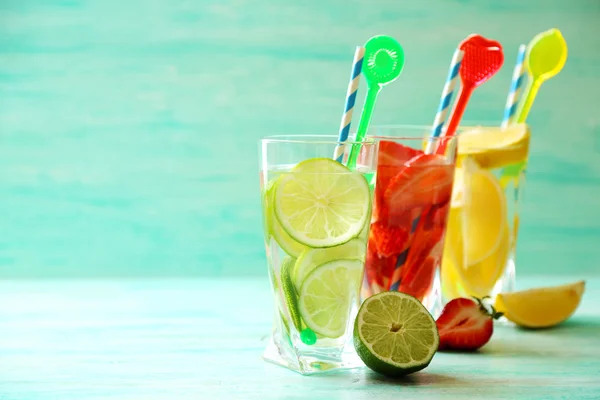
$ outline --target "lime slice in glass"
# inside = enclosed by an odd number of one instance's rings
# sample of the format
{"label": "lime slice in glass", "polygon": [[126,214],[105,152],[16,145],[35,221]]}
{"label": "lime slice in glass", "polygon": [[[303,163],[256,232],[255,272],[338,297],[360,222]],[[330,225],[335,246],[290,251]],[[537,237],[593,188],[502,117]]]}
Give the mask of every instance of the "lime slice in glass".
{"label": "lime slice in glass", "polygon": [[285,301],[287,307],[293,324],[299,333],[302,329],[302,322],[298,306],[298,296],[294,287],[291,276],[295,261],[292,257],[286,257],[282,263],[281,272],[281,284],[284,295]]}
{"label": "lime slice in glass", "polygon": [[293,281],[298,292],[305,279],[314,269],[323,264],[335,260],[345,259],[354,260],[365,261],[366,247],[366,242],[359,239],[353,239],[341,245],[328,248],[315,248],[317,249],[308,248],[302,252],[296,262],[294,269]]}
{"label": "lime slice in glass", "polygon": [[282,176],[275,187],[274,200],[275,216],[292,239],[306,246],[319,248],[340,245],[359,235],[363,228],[370,214],[370,191],[366,180],[359,172],[351,171],[341,164],[331,159],[317,158],[304,161],[296,165],[290,172]]}
{"label": "lime slice in glass", "polygon": [[266,234],[267,241],[271,235],[282,249],[286,253],[292,257],[297,258],[306,247],[291,238],[282,227],[275,216],[273,201],[273,196],[277,180],[275,179],[270,182],[265,192],[264,203],[264,213],[266,220],[265,224],[267,230]]}
{"label": "lime slice in glass", "polygon": [[305,324],[317,334],[330,338],[336,338],[342,336],[346,331],[348,320],[353,304],[358,304],[358,297],[363,268],[363,262],[356,260],[336,260],[321,265],[312,271],[305,279],[302,285],[299,298],[299,309]]}
{"label": "lime slice in glass", "polygon": [[368,367],[381,374],[394,377],[401,376],[416,372],[428,366],[438,348],[439,342],[439,337],[435,321],[428,311],[416,298],[400,292],[391,291],[380,293],[369,298],[362,304],[355,321],[353,338],[355,348],[359,356]]}

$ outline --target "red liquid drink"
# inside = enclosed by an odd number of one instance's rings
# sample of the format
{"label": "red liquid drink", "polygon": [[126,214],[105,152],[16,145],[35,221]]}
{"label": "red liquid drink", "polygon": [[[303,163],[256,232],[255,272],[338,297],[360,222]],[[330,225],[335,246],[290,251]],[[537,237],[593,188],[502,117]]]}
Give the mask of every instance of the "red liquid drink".
{"label": "red liquid drink", "polygon": [[363,298],[383,291],[392,290],[404,292],[418,298],[431,312],[440,304],[439,283],[439,268],[441,263],[446,222],[451,199],[454,171],[455,146],[448,146],[448,155],[426,154],[421,150],[423,139],[400,140],[379,138],[379,146],[374,201],[364,275]]}

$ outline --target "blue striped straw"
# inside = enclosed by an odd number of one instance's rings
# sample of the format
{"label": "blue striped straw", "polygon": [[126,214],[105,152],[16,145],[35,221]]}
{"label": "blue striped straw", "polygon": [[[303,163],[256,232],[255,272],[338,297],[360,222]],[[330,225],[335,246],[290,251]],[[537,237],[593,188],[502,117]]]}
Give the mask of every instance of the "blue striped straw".
{"label": "blue striped straw", "polygon": [[[433,123],[431,135],[433,139],[440,136],[449,110],[455,88],[458,81],[458,77],[461,63],[464,54],[462,50],[456,49],[453,56],[447,78],[442,93],[438,110]],[[431,153],[433,149],[433,141],[431,140],[427,143],[426,152],[427,154]]]}
{"label": "blue striped straw", "polygon": [[516,116],[516,110],[518,105],[520,92],[524,82],[525,76],[524,60],[526,52],[526,45],[522,44],[519,46],[517,60],[514,69],[510,88],[506,103],[502,125],[503,128],[514,122]]}
{"label": "blue striped straw", "polygon": [[[462,50],[456,49],[452,58],[448,74],[442,93],[439,106],[433,124],[431,134],[431,138],[437,138],[441,136],[442,131],[450,106],[455,88],[459,78],[458,78],[460,67],[464,54]],[[399,290],[401,271],[408,258],[409,247],[403,254],[399,255],[394,272],[391,278],[390,290],[395,291]],[[414,234],[420,221],[423,216],[419,215],[413,222],[411,228],[411,234]],[[425,153],[430,154],[433,150],[433,146],[434,140],[429,140],[426,149]],[[429,212],[427,208],[423,212]]]}
{"label": "blue striped straw", "polygon": [[[346,96],[346,100],[344,113],[341,122],[338,141],[343,142],[347,141],[349,133],[358,88],[360,81],[360,77],[365,50],[365,47],[357,47],[355,52],[351,74]],[[334,150],[334,159],[341,163],[343,160],[345,145],[339,143]]]}

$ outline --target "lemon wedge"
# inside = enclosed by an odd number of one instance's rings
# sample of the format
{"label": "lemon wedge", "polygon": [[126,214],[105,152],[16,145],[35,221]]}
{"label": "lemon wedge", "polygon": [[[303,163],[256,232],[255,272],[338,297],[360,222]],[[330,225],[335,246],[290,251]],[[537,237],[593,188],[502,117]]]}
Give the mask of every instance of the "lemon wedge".
{"label": "lemon wedge", "polygon": [[465,225],[463,234],[467,237],[465,252],[467,265],[472,265],[487,259],[498,248],[507,223],[506,219],[507,211],[505,194],[499,182],[492,173],[479,167],[475,161],[467,159],[465,163],[465,186],[466,198],[463,208],[464,216],[462,221]]}
{"label": "lemon wedge", "polygon": [[580,281],[573,283],[559,286],[538,288],[528,290],[509,293],[501,293],[496,296],[495,306],[497,310],[504,313],[507,319],[518,325],[529,328],[544,328],[554,326],[568,319],[576,310],[581,300],[585,287],[585,281]]}
{"label": "lemon wedge", "polygon": [[489,295],[493,289],[496,283],[501,276],[507,263],[510,247],[510,235],[508,225],[505,223],[499,244],[495,251],[490,254],[487,258],[477,263],[471,264],[467,264],[465,268],[459,271],[465,290],[469,296],[483,297]]}
{"label": "lemon wedge", "polygon": [[451,299],[463,296],[485,297],[491,293],[497,281],[501,277],[507,262],[510,250],[510,233],[508,227],[505,223],[500,242],[495,251],[486,258],[478,263],[468,264],[465,254],[464,236],[461,232],[464,224],[461,220],[461,209],[451,209],[448,216],[448,226],[454,227],[446,232],[444,250],[442,261],[441,274],[442,293],[445,299]]}
{"label": "lemon wedge", "polygon": [[474,158],[481,167],[491,169],[508,166],[515,163],[524,162],[527,158],[529,149],[530,133],[525,123],[518,123],[505,128],[499,127],[474,127],[466,130],[460,133],[458,143],[458,152],[459,156],[469,155]]}
{"label": "lemon wedge", "polygon": [[456,168],[451,207],[448,218],[441,272],[442,290],[445,298],[455,298],[461,295],[482,297],[490,294],[504,270],[511,248],[511,234],[507,219],[507,208],[505,194],[494,175],[478,166],[476,161],[468,157],[462,160],[461,167]]}
{"label": "lemon wedge", "polygon": [[460,216],[461,209],[457,208],[451,208],[448,214],[447,223],[448,228],[452,225],[453,229],[447,229],[445,236],[441,270],[441,286],[443,298],[448,301],[463,295],[463,290],[460,277],[458,271],[464,267],[464,253],[463,236],[461,232],[463,225],[460,220]]}

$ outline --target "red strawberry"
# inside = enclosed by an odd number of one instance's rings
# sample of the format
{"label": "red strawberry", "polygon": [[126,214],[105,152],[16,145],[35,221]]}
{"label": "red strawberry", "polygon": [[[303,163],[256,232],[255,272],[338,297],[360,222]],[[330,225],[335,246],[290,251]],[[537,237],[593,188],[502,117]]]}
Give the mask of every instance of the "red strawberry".
{"label": "red strawberry", "polygon": [[376,193],[375,194],[376,198],[378,196],[383,199],[383,197],[391,181],[399,174],[403,171],[405,165],[399,166],[383,166],[379,165],[377,169]]}
{"label": "red strawberry", "polygon": [[392,227],[381,221],[379,221],[372,224],[370,228],[370,236],[373,240],[376,246],[379,257],[380,256],[386,257],[402,253],[409,245],[409,226],[399,227]]}
{"label": "red strawberry", "polygon": [[423,153],[422,151],[400,144],[394,141],[381,140],[379,143],[379,149],[378,166],[392,166],[401,167],[412,158]]}
{"label": "red strawberry", "polygon": [[406,263],[407,267],[416,267],[428,257],[439,242],[442,239],[444,231],[440,228],[427,231],[422,220],[413,236],[414,236]]}
{"label": "red strawberry", "polygon": [[379,256],[377,252],[377,247],[372,237],[371,237],[368,244],[367,253],[365,264],[365,273],[369,282],[376,283],[379,287],[383,288],[387,287],[388,280],[391,276],[396,265],[397,256]]}
{"label": "red strawberry", "polygon": [[436,258],[429,256],[421,263],[406,271],[402,278],[398,291],[408,294],[422,301],[433,285],[437,263]]}
{"label": "red strawberry", "polygon": [[493,320],[497,319],[504,314],[497,312],[492,305],[490,312],[480,299],[475,298],[476,301],[466,298],[457,298],[450,301],[444,308],[440,316],[436,322],[440,338],[439,350],[446,350],[452,349],[457,350],[466,350],[471,351],[479,349],[489,341],[493,333]]}
{"label": "red strawberry", "polygon": [[423,153],[419,150],[414,149],[392,141],[383,140],[379,142],[378,164],[377,173],[377,183],[375,197],[377,202],[378,198],[382,199],[390,181],[404,169],[406,163],[410,160]]}
{"label": "red strawberry", "polygon": [[446,221],[449,209],[449,200],[448,202],[440,204],[433,206],[427,216],[425,223],[425,229],[430,230],[436,228],[444,228],[446,224]]}
{"label": "red strawberry", "polygon": [[[402,272],[399,290],[405,293],[410,294],[421,300],[427,293],[432,286],[435,275],[437,265],[439,265],[441,253],[436,249],[441,249],[441,240],[443,237],[443,229],[439,229],[425,230],[425,223],[421,220],[413,236],[412,245],[408,251],[408,255],[405,264],[402,268]],[[429,213],[425,212],[423,218]]]}
{"label": "red strawberry", "polygon": [[384,195],[384,199],[385,205],[391,210],[399,210],[417,207],[430,206],[434,204],[444,203],[451,198],[453,179],[454,166],[451,164],[447,164],[442,156],[425,154],[416,157],[409,161],[404,169],[390,181]]}

